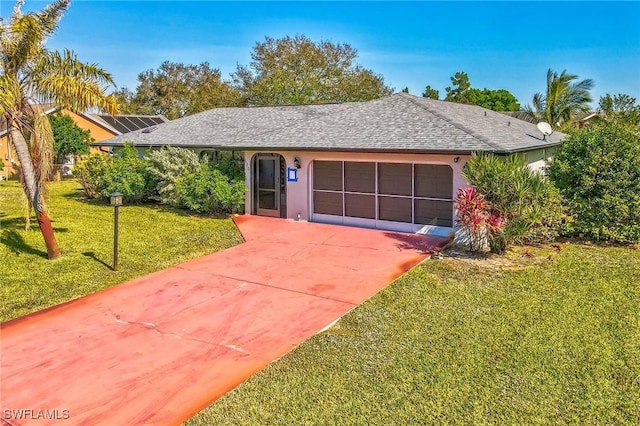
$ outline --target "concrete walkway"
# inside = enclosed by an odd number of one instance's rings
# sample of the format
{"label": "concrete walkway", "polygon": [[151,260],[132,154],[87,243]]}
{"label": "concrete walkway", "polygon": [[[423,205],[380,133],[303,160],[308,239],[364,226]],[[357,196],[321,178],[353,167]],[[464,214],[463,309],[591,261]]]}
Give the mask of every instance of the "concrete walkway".
{"label": "concrete walkway", "polygon": [[164,425],[179,424],[367,299],[427,256],[430,250],[447,242],[440,238],[241,215],[236,222],[246,241],[242,244],[7,323],[1,326],[0,416],[7,424],[122,425]]}

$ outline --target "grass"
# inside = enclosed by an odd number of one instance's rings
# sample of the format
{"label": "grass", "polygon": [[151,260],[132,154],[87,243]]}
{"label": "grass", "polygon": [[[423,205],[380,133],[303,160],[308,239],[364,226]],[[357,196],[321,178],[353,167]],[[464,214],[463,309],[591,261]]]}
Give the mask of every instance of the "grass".
{"label": "grass", "polygon": [[46,260],[46,249],[35,219],[31,231],[25,231],[22,213],[22,189],[17,181],[1,181],[0,186],[0,295],[1,303],[0,320],[4,321],[103,289],[145,274],[168,267],[193,258],[238,244],[243,240],[231,220],[192,216],[182,211],[151,205],[124,206],[120,208],[119,233],[119,271],[111,271],[113,251],[113,208],[106,204],[93,201],[85,201],[79,184],[73,180],[50,184],[49,207],[55,233],[63,254],[62,258],[52,261]]}
{"label": "grass", "polygon": [[509,252],[510,260],[503,266],[492,261],[468,261],[457,259],[430,260],[415,268],[323,333],[315,336],[188,421],[187,425],[342,424],[640,424],[640,251],[633,248],[565,244],[558,254],[553,248],[523,249]]}

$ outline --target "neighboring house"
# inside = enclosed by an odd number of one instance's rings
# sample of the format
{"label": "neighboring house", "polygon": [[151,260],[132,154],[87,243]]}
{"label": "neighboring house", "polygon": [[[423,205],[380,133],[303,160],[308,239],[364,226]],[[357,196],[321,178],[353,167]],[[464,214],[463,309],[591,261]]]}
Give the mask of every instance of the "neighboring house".
{"label": "neighboring house", "polygon": [[89,130],[95,141],[101,141],[109,138],[138,130],[145,129],[168,121],[168,119],[161,115],[152,116],[142,115],[121,115],[111,116],[107,114],[76,114],[65,112],[72,117],[79,127]]}
{"label": "neighboring house", "polygon": [[[589,111],[585,112],[580,112],[575,115],[571,120],[571,124],[577,128],[580,129],[590,124],[594,121],[604,116],[604,113],[601,111]],[[501,111],[501,113],[509,116],[517,118],[525,113],[522,111]]]}
{"label": "neighboring house", "polygon": [[[15,152],[9,140],[9,134],[6,121],[5,121],[4,117],[0,117],[0,161],[2,161],[3,168],[0,172],[0,180],[7,179],[18,174],[19,172],[19,164]],[[41,105],[42,111],[46,114],[53,113],[56,109],[53,105],[47,104],[45,105]]]}
{"label": "neighboring house", "polygon": [[[101,114],[96,114],[74,113],[66,110],[62,113],[69,115],[80,128],[88,130],[95,141],[100,141],[133,131],[150,127],[168,121],[164,116],[122,115],[113,116]],[[8,139],[6,124],[3,119],[0,119],[0,157],[3,162],[4,168],[0,174],[4,179],[9,178],[19,173],[19,163],[16,157],[15,152]],[[45,114],[50,114],[58,110],[54,107],[48,106],[44,110]],[[92,152],[98,151],[98,148],[92,148]]]}
{"label": "neighboring house", "polygon": [[593,112],[589,112],[581,113],[577,114],[573,121],[573,122],[578,129],[581,129],[595,121],[602,118],[605,114],[600,111]]}
{"label": "neighboring house", "polygon": [[15,156],[15,152],[9,144],[7,130],[6,121],[0,116],[0,160],[2,163],[2,169],[0,172],[0,180],[5,179],[17,173],[17,168]]}
{"label": "neighboring house", "polygon": [[217,155],[225,151],[244,158],[247,188],[245,213],[411,232],[418,230],[446,236],[455,225],[454,200],[457,189],[467,184],[460,173],[471,154],[478,151],[500,154],[522,153],[531,167],[540,168],[565,135],[556,132],[545,138],[533,124],[476,106],[434,100],[400,93],[372,101],[336,104],[231,108],[214,109],[96,143],[100,146],[118,150],[127,141],[133,142],[140,151],[168,145],[189,148],[200,154]]}

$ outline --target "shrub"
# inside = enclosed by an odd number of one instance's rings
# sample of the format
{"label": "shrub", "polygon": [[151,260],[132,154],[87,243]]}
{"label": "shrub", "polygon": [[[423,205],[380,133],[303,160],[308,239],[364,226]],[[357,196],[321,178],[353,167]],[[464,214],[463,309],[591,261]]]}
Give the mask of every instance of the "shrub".
{"label": "shrub", "polygon": [[108,155],[100,154],[92,154],[75,166],[75,174],[83,188],[85,195],[89,198],[100,198],[105,186],[104,176],[110,171],[113,166],[113,157]]}
{"label": "shrub", "polygon": [[220,170],[223,174],[229,177],[229,179],[236,181],[244,181],[245,177],[245,173],[243,168],[236,159],[233,158],[233,154],[230,152],[221,151],[219,160],[213,164],[214,169]]}
{"label": "shrub", "polygon": [[123,149],[118,152],[114,159],[112,168],[104,176],[105,187],[102,193],[103,197],[108,198],[109,194],[119,190],[124,196],[124,200],[129,203],[140,203],[148,200],[152,192],[150,175],[147,170],[147,161],[139,157],[137,149],[132,145],[127,144]]}
{"label": "shrub", "polygon": [[246,188],[244,181],[231,180],[219,170],[210,168],[208,164],[203,163],[198,171],[194,173],[188,173],[177,179],[175,184],[182,206],[200,213],[235,213],[243,211],[244,199]]}
{"label": "shrub", "polygon": [[126,145],[115,156],[108,156],[99,154],[91,155],[78,166],[77,171],[79,180],[87,197],[107,199],[111,193],[118,191],[122,193],[126,202],[133,203],[139,203],[147,200],[151,193],[149,173],[147,171],[147,161],[139,158],[137,150],[131,145]]}
{"label": "shrub", "polygon": [[558,149],[549,168],[549,176],[561,192],[575,221],[573,231],[586,234],[596,240],[608,240],[620,242],[640,240],[640,136],[627,126],[617,122],[606,122],[594,124],[570,134]]}
{"label": "shrub", "polygon": [[145,158],[147,162],[147,170],[151,180],[150,184],[153,192],[151,198],[158,201],[175,206],[179,206],[180,202],[180,198],[176,190],[175,185],[176,179],[187,173],[194,173],[199,171],[199,161],[197,155],[192,151],[187,149],[174,147],[163,147],[162,149],[150,151],[146,154]]}
{"label": "shrub", "polygon": [[[224,160],[211,165],[207,162],[199,163],[196,155],[187,149],[173,148],[166,148],[146,154],[144,158],[139,158],[137,150],[131,145],[127,145],[114,156],[100,155],[91,155],[78,166],[78,178],[83,187],[87,197],[107,199],[110,194],[115,191],[121,192],[129,203],[143,202],[151,199],[158,200],[201,213],[234,213],[243,211],[246,188],[244,181],[244,171],[234,162]],[[218,168],[222,168],[239,177],[231,179]]]}
{"label": "shrub", "polygon": [[480,192],[490,204],[491,215],[503,218],[506,222],[503,232],[498,235],[503,241],[491,241],[493,251],[501,252],[512,243],[529,243],[550,241],[556,238],[565,218],[559,193],[550,181],[541,173],[531,170],[527,165],[524,157],[514,155],[506,157],[500,157],[490,154],[479,154],[472,157],[463,169],[463,174],[470,184]]}
{"label": "shrub", "polygon": [[208,163],[210,168],[219,170],[231,179],[237,181],[244,180],[245,176],[245,172],[243,166],[244,162],[236,159],[233,151],[219,151],[211,157],[208,154],[203,156],[202,162]]}

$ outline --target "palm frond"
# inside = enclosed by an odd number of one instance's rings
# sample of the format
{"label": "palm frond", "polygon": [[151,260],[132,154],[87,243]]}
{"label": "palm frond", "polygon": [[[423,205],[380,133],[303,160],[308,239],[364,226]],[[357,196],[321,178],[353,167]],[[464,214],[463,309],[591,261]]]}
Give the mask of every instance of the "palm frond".
{"label": "palm frond", "polygon": [[544,119],[556,128],[560,128],[563,124],[571,121],[577,112],[589,110],[589,105],[592,101],[590,91],[594,84],[592,79],[586,79],[575,83],[571,83],[579,77],[574,74],[568,74],[565,69],[559,74],[551,69],[547,70],[547,89],[545,95],[538,93],[534,95],[533,102],[535,110],[544,117]]}
{"label": "palm frond", "polygon": [[12,17],[20,17],[22,16],[22,12],[21,9],[24,3],[24,0],[17,0],[15,5],[13,9],[13,12]]}
{"label": "palm frond", "polygon": [[0,76],[0,87],[3,87],[0,91],[0,115],[4,116],[9,115],[14,115],[16,110],[18,110],[21,103],[22,97],[21,89],[17,80],[14,76],[3,73]]}
{"label": "palm frond", "polygon": [[595,84],[593,80],[594,79],[585,79],[581,81],[574,84],[573,83],[572,89],[575,91],[587,91],[591,90],[594,86]]}
{"label": "palm frond", "polygon": [[47,36],[53,34],[62,16],[66,11],[70,4],[70,0],[58,0],[48,5],[42,10],[35,15],[44,31]]}
{"label": "palm frond", "polygon": [[546,81],[547,79],[547,88],[551,87],[552,83],[557,77],[557,73],[555,73],[550,67],[547,72]]}
{"label": "palm frond", "polygon": [[53,163],[54,143],[53,132],[48,118],[44,112],[38,111],[33,114],[33,131],[30,135],[29,147],[32,160],[34,164],[38,188],[40,189],[40,198],[39,202],[43,211],[46,211],[46,203],[45,203],[47,183],[53,169]]}
{"label": "palm frond", "polygon": [[523,106],[521,111],[517,111],[514,115],[515,118],[536,124],[540,121],[538,112],[531,107],[530,105]]}
{"label": "palm frond", "polygon": [[39,94],[40,102],[54,102],[60,107],[69,109],[73,111],[83,111],[89,108],[97,107],[113,115],[117,113],[117,101],[113,95],[104,95],[108,85],[115,85],[112,76],[95,64],[87,64],[79,61],[73,51],[65,50],[62,55],[58,52],[49,52],[41,57],[34,67],[31,77],[35,92]]}
{"label": "palm frond", "polygon": [[536,93],[533,97],[533,108],[535,108],[535,110],[539,115],[543,115],[546,109],[546,100],[545,96],[541,93]]}
{"label": "palm frond", "polygon": [[2,40],[3,68],[6,73],[16,73],[27,64],[36,57],[41,50],[44,42],[45,35],[38,23],[36,18],[32,15],[25,15],[17,19],[13,20],[3,36]]}

